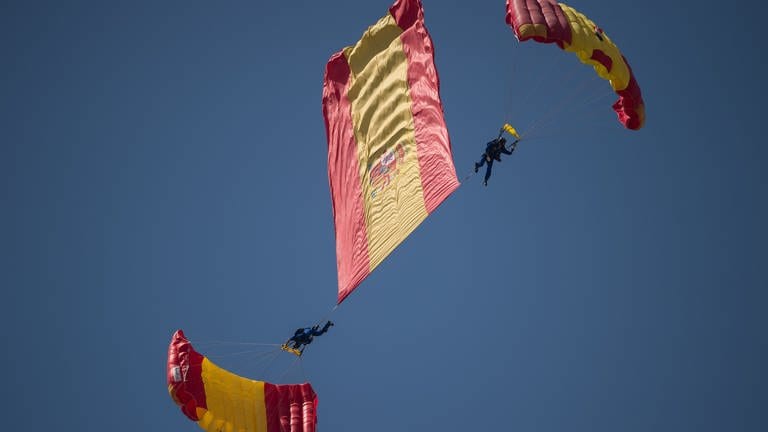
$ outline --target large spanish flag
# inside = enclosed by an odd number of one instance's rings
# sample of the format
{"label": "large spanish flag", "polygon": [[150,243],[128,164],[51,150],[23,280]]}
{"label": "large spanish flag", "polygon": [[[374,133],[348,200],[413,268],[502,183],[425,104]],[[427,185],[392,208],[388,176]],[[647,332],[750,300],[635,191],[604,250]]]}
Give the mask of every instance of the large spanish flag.
{"label": "large spanish flag", "polygon": [[432,41],[424,25],[423,10],[420,0],[398,0],[389,8],[390,12],[369,28],[355,45],[345,48],[331,57],[326,68],[323,91],[323,107],[328,143],[328,175],[333,203],[339,288],[338,303],[342,302],[373,269],[379,264],[459,185],[456,175],[439,92],[439,77],[435,66]]}
{"label": "large spanish flag", "polygon": [[170,395],[185,415],[207,432],[239,431],[258,432],[315,432],[317,419],[316,414],[318,399],[309,383],[279,385],[253,380],[238,376],[217,366],[193,348],[182,331],[178,330],[173,336],[169,345],[167,369],[167,382]]}

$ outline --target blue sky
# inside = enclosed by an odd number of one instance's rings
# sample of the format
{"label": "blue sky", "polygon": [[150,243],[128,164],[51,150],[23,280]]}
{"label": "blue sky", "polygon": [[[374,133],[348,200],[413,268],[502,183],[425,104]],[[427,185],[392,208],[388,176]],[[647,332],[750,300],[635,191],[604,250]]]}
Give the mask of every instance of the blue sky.
{"label": "blue sky", "polygon": [[[309,348],[300,366],[283,356],[268,370],[249,356],[230,355],[214,341],[280,343],[298,327],[327,317],[336,302],[335,250],[320,92],[325,62],[386,12],[390,1],[262,2],[261,1],[3,2],[0,8],[0,265],[4,430],[196,431],[167,396],[164,370],[170,334],[180,327],[222,366],[254,378],[310,379],[319,396],[319,431],[464,430],[577,431],[757,431],[766,429],[766,248],[768,211],[763,111],[766,65],[761,59],[762,3],[725,8],[718,2],[612,1],[582,0],[571,5],[594,19],[622,49],[637,75],[647,105],[647,125],[639,133],[622,129],[611,110],[612,93],[573,57],[550,46],[519,44],[504,22],[504,1],[424,1],[426,24],[434,40],[444,108],[458,173],[462,179],[505,119],[523,131],[544,118],[539,134],[498,165],[487,189],[478,175],[468,180],[330,316],[338,324]],[[574,100],[564,97],[573,89],[583,89]]]}

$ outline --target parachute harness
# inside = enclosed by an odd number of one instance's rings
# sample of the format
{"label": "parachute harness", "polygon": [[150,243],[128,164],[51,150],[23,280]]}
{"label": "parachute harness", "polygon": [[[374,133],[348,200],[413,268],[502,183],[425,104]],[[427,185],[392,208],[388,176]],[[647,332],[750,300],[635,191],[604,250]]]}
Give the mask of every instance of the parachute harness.
{"label": "parachute harness", "polygon": [[[300,349],[288,346],[288,343],[292,340],[290,339],[283,344],[279,346],[281,350],[295,355],[298,357],[302,356],[307,344],[306,344]],[[338,307],[337,303],[321,320],[317,321],[313,327],[320,327],[322,322],[330,322],[329,318],[335,311]]]}
{"label": "parachute harness", "polygon": [[[504,132],[506,132],[516,138],[516,143],[522,140],[522,136],[518,133],[516,129],[508,123],[506,123],[500,128],[497,140],[501,138]],[[463,178],[462,182],[465,182],[478,172],[474,170],[468,174]],[[510,151],[515,146],[506,150]],[[504,147],[506,148],[506,144]]]}

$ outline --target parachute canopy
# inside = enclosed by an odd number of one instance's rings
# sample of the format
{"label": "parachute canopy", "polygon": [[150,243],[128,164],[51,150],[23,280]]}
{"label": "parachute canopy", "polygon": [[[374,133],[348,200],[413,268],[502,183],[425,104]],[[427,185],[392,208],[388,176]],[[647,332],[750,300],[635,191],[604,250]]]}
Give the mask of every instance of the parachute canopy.
{"label": "parachute canopy", "polygon": [[455,170],[439,92],[439,78],[434,62],[432,40],[424,25],[423,10],[421,0],[397,0],[386,15],[368,29],[356,44],[345,48],[331,57],[326,66],[322,102],[328,142],[328,174],[333,203],[339,288],[338,299],[339,304],[459,185]]}
{"label": "parachute canopy", "polygon": [[173,336],[168,350],[167,379],[169,393],[184,414],[208,432],[230,431],[273,432],[291,431],[296,432],[316,432],[316,411],[318,399],[309,383],[300,384],[278,385],[243,378],[218,367],[202,355],[196,352],[180,329]]}
{"label": "parachute canopy", "polygon": [[628,63],[617,47],[599,27],[584,15],[567,5],[550,0],[507,0],[506,22],[511,26],[520,42],[530,39],[544,43],[555,43],[562,49],[575,53],[583,63],[593,66],[599,76],[609,81],[613,89],[620,97],[613,107],[621,124],[630,129],[637,130],[643,126],[645,119],[645,109],[640,89]]}

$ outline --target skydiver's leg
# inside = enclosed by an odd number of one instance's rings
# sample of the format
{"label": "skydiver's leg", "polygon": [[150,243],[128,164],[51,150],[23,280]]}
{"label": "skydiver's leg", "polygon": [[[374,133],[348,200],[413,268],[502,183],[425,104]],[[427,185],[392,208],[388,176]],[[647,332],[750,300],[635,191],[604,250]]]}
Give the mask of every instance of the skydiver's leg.
{"label": "skydiver's leg", "polygon": [[295,349],[299,349],[303,345],[302,341],[296,340],[294,340],[293,343],[293,348]]}
{"label": "skydiver's leg", "polygon": [[493,163],[493,162],[492,158],[487,164],[487,167],[484,180],[484,185],[487,186],[487,183],[491,175]]}
{"label": "skydiver's leg", "polygon": [[330,321],[328,321],[324,326],[321,331],[321,334],[327,332],[331,325],[333,325],[334,324]]}
{"label": "skydiver's leg", "polygon": [[475,167],[474,171],[477,172],[479,168],[483,166],[486,162],[486,156],[487,155],[483,154],[480,161],[475,163]]}
{"label": "skydiver's leg", "polygon": [[306,335],[303,334],[292,337],[291,340],[292,340],[294,344],[294,348],[298,349],[303,345],[308,343]]}

